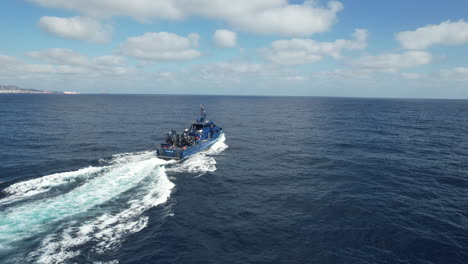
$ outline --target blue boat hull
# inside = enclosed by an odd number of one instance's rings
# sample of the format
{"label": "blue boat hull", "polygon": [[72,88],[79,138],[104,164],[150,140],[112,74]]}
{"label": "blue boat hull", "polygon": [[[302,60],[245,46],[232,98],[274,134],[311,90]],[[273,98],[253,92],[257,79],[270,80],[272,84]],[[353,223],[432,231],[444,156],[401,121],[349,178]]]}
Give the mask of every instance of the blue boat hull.
{"label": "blue boat hull", "polygon": [[170,159],[181,160],[191,155],[195,154],[204,150],[208,148],[216,142],[220,137],[223,133],[223,130],[218,133],[214,133],[211,138],[198,142],[198,144],[184,148],[176,147],[163,148],[161,147],[156,150],[157,157],[163,159]]}

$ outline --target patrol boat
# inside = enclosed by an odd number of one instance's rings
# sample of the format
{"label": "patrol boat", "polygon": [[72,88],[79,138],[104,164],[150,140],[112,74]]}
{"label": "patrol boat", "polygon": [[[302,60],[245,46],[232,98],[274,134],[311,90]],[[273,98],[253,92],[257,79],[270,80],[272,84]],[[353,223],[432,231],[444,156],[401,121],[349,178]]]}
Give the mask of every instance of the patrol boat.
{"label": "patrol boat", "polygon": [[202,104],[200,112],[200,116],[195,122],[191,124],[190,128],[186,128],[182,134],[178,135],[175,130],[171,129],[167,135],[166,142],[160,145],[156,152],[158,158],[181,160],[191,155],[206,149],[218,140],[223,133],[222,128],[216,125],[213,121],[206,119],[205,107]]}

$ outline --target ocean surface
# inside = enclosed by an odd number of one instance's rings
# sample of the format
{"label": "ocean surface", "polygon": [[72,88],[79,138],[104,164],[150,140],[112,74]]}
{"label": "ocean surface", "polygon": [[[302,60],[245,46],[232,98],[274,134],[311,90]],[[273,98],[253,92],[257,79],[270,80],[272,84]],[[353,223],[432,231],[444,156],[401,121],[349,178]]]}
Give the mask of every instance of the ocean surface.
{"label": "ocean surface", "polygon": [[[0,263],[314,263],[468,263],[468,100],[441,100],[273,97],[119,95],[0,95]],[[224,128],[225,137],[208,150],[178,163],[164,161],[155,157],[154,150],[171,127],[180,131],[196,118],[200,104],[206,105],[208,117]]]}

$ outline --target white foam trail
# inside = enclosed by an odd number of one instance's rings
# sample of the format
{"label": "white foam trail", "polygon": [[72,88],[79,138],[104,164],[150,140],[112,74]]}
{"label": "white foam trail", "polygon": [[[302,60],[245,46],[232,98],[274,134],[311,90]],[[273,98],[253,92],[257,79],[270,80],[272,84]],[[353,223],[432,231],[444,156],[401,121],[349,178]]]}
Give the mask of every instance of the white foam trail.
{"label": "white foam trail", "polygon": [[86,179],[93,176],[98,173],[106,169],[106,167],[88,167],[73,171],[53,174],[34,179],[21,182],[11,185],[3,190],[8,196],[0,200],[0,203],[7,203],[16,201],[20,200],[39,194],[47,192],[54,187],[75,182],[79,180]]}
{"label": "white foam trail", "polygon": [[82,185],[70,191],[59,196],[31,202],[23,205],[11,207],[0,213],[0,247],[8,248],[8,246],[14,243],[38,233],[46,231],[47,227],[58,221],[74,215],[84,213],[89,209],[112,199],[122,193],[134,187],[159,167],[166,162],[155,157],[153,151],[146,154],[142,154],[127,158],[128,163],[119,163],[108,168],[104,173],[88,181]]}
{"label": "white foam trail", "polygon": [[[101,161],[107,166],[86,168],[76,171],[54,174],[15,184],[7,188],[11,198],[19,199],[46,192],[55,187],[85,178],[84,183],[64,194],[9,207],[0,213],[0,250],[10,248],[25,239],[41,232],[45,232],[56,223],[69,218],[86,217],[85,212],[94,207],[105,203],[132,189],[132,197],[122,211],[114,213],[109,212],[94,216],[89,220],[83,222],[71,221],[67,223],[65,229],[57,233],[49,235],[43,239],[39,248],[28,255],[28,261],[36,263],[62,263],[84,253],[91,253],[100,254],[114,250],[120,246],[123,239],[128,235],[139,231],[146,227],[149,219],[143,213],[153,207],[166,202],[174,185],[167,177],[165,166],[175,161],[164,161],[155,157],[154,151],[137,153],[127,153],[115,155],[108,161]],[[224,135],[207,150],[192,156],[183,162],[175,164],[166,170],[203,173],[216,170],[216,161],[210,155],[218,154],[227,148]],[[92,246],[92,252],[83,252],[78,247],[86,244]]]}
{"label": "white foam trail", "polygon": [[101,163],[110,164],[124,164],[135,161],[141,159],[141,157],[146,157],[149,155],[154,155],[154,151],[143,151],[141,152],[123,153],[112,155],[112,158],[109,160],[101,159],[100,161]]}
{"label": "white foam trail", "polygon": [[150,208],[166,202],[174,185],[167,177],[163,166],[151,176],[149,184],[147,184],[139,191],[139,195],[135,195],[135,199],[129,201],[127,209],[115,214],[104,214],[92,220],[86,222],[80,225],[73,225],[62,232],[61,234],[51,235],[42,243],[42,247],[29,257],[36,259],[37,263],[61,263],[80,254],[80,250],[76,250],[77,247],[86,243],[92,243],[94,252],[100,254],[113,250],[119,247],[123,238],[129,234],[138,232],[145,228],[148,222],[148,217],[141,215]]}
{"label": "white foam trail", "polygon": [[183,163],[177,165],[169,169],[172,172],[178,172],[195,173],[199,174],[195,177],[198,177],[208,172],[212,172],[216,171],[216,162],[214,158],[203,155],[199,155],[197,154],[183,162]]}
{"label": "white foam trail", "polygon": [[[52,174],[29,180],[13,184],[3,190],[8,196],[0,200],[0,204],[15,202],[32,196],[50,191],[52,188],[76,182],[81,180],[85,180],[96,176],[96,174],[101,173],[111,166],[91,167],[83,168],[78,170]],[[100,162],[114,165],[123,164],[135,161],[137,159],[142,155],[148,155],[154,153],[151,151],[147,151],[145,152],[114,154],[109,161],[104,160],[100,160]]]}
{"label": "white foam trail", "polygon": [[196,178],[208,172],[212,172],[216,171],[216,160],[212,156],[220,153],[229,147],[225,142],[226,139],[223,133],[218,140],[208,149],[193,155],[179,163],[176,164],[170,168],[168,168],[168,171],[173,172],[198,173],[197,174]]}

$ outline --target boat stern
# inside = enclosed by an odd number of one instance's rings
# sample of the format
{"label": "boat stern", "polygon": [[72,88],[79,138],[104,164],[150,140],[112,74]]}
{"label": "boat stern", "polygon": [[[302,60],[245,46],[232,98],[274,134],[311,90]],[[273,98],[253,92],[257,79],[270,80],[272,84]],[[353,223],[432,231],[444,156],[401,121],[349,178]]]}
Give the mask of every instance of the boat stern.
{"label": "boat stern", "polygon": [[165,148],[157,148],[157,157],[163,159],[174,159],[179,160],[183,158],[183,152],[181,149]]}

